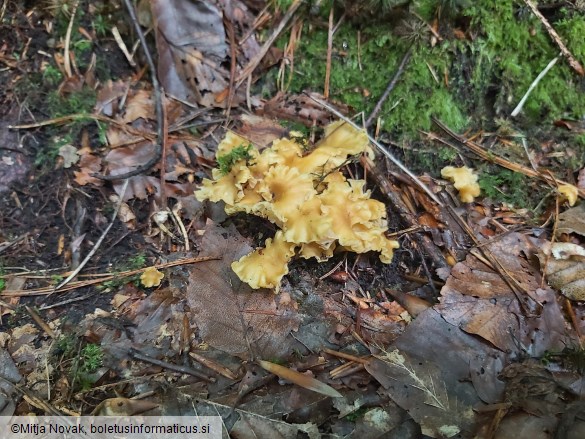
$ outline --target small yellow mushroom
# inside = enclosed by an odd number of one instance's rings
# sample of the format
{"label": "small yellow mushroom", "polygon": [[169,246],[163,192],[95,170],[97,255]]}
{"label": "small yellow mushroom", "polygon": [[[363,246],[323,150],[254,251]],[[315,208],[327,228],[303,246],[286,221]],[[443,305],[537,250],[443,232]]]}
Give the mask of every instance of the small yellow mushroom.
{"label": "small yellow mushroom", "polygon": [[141,284],[146,287],[149,288],[160,285],[162,280],[164,277],[164,273],[158,271],[156,267],[149,267],[145,269],[140,278]]}
{"label": "small yellow mushroom", "polygon": [[569,184],[564,184],[559,186],[558,187],[557,189],[560,194],[566,198],[570,206],[574,206],[578,198],[578,188],[573,185]]}
{"label": "small yellow mushroom", "polygon": [[452,166],[447,166],[441,170],[441,174],[443,177],[453,181],[455,187],[459,192],[459,197],[462,202],[469,203],[474,201],[474,198],[480,195],[480,188],[477,182],[479,177],[473,172],[473,170],[467,167],[456,168]]}

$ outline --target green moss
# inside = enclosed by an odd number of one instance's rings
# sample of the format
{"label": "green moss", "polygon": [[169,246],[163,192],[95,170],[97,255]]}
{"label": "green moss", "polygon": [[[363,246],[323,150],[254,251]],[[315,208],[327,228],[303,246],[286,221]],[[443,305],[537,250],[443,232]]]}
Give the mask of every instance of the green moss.
{"label": "green moss", "polygon": [[[60,335],[52,351],[52,357],[56,363],[67,365],[66,369],[71,377],[72,383],[85,390],[90,389],[98,377],[94,373],[103,365],[104,352],[101,346],[92,343],[86,344],[83,348],[79,350],[79,339],[72,333]],[[61,368],[55,368],[56,371]]]}
{"label": "green moss", "polygon": [[[479,61],[474,68],[472,76],[476,89],[481,90],[491,85],[496,95],[494,110],[507,115],[518,103],[536,77],[558,53],[559,49],[553,42],[541,23],[531,12],[514,0],[483,1],[480,6],[473,6],[464,11],[471,19],[471,27],[478,30],[480,34],[476,40],[468,44],[468,49],[472,51],[474,59]],[[582,98],[585,84],[578,85],[576,74],[562,58],[554,68],[549,71],[530,95],[524,107],[523,114],[528,123],[547,123],[564,116],[579,117],[585,112],[585,102]],[[551,22],[575,56],[581,60],[585,54],[585,45],[582,37],[585,31],[585,17],[581,15],[574,15],[563,8],[560,12],[561,19]]]}
{"label": "green moss", "polygon": [[482,191],[481,195],[489,198],[506,202],[518,208],[526,208],[531,209],[535,207],[542,198],[535,187],[538,183],[521,174],[495,166],[484,165],[479,171],[479,178],[478,182]]}
{"label": "green moss", "polygon": [[[330,97],[351,106],[356,113],[362,111],[369,116],[410,46],[414,52],[402,76],[379,113],[383,129],[397,142],[406,146],[404,152],[406,164],[416,172],[430,172],[437,177],[440,168],[455,161],[455,151],[439,148],[420,137],[420,132],[432,129],[432,117],[438,118],[455,131],[467,129],[497,129],[501,120],[508,121],[512,130],[523,132],[529,144],[536,144],[554,120],[564,118],[580,120],[585,113],[585,83],[562,57],[531,92],[520,115],[511,120],[510,113],[524,95],[533,81],[560,51],[538,18],[520,0],[487,0],[483,2],[471,2],[467,0],[412,0],[408,7],[429,23],[439,16],[439,32],[443,39],[431,47],[429,33],[406,8],[370,20],[350,18],[337,30],[334,38],[331,66]],[[305,90],[323,91],[327,61],[327,30],[322,19],[319,25],[315,20],[304,27],[303,36],[296,49],[294,71],[288,92],[299,93]],[[481,182],[484,193],[498,201],[505,201],[523,208],[537,203],[539,185],[529,185],[523,177],[494,166],[484,166]],[[562,7],[549,11],[547,18],[576,58],[581,61],[585,60],[585,16],[572,7]],[[577,160],[585,154],[585,136],[573,136],[571,143],[577,148]],[[279,43],[282,48],[288,41],[288,35],[284,35]],[[327,13],[331,3],[323,2],[322,9]],[[410,34],[397,31],[402,25]]]}
{"label": "green moss", "polygon": [[80,373],[92,373],[96,371],[102,365],[103,357],[103,351],[101,347],[95,344],[88,344],[81,350],[80,355],[81,364],[80,365]]}
{"label": "green moss", "polygon": [[347,421],[351,422],[355,422],[366,414],[369,410],[368,408],[364,407],[360,407],[359,409],[353,412],[348,414],[345,418]]}
{"label": "green moss", "polygon": [[251,143],[247,145],[240,145],[232,149],[228,154],[222,155],[217,158],[217,162],[219,167],[220,172],[224,175],[228,174],[233,166],[238,162],[242,160],[249,161],[252,157],[250,153],[252,147]]}
{"label": "green moss", "polygon": [[49,92],[46,99],[46,107],[51,118],[55,118],[68,115],[77,114],[88,114],[92,112],[96,102],[96,94],[94,90],[86,87],[80,91],[63,96],[56,90]]}
{"label": "green moss", "polygon": [[[507,116],[520,100],[534,79],[559,51],[541,24],[523,4],[514,0],[491,0],[470,6],[459,0],[441,1],[420,0],[411,3],[411,7],[428,20],[434,18],[439,7],[444,21],[443,40],[434,47],[429,46],[427,37],[414,46],[414,53],[402,77],[385,104],[380,115],[385,130],[399,136],[414,138],[419,130],[428,130],[431,126],[431,116],[436,116],[456,131],[470,125],[482,125],[499,114]],[[347,22],[337,32],[334,39],[330,86],[331,97],[369,114],[394,74],[410,43],[393,33],[388,23],[364,23],[361,30],[361,48],[358,52],[357,40],[358,26]],[[527,99],[521,119],[528,123],[546,123],[561,117],[580,118],[585,112],[585,100],[581,98],[585,85],[562,59],[544,78]],[[325,76],[327,47],[327,29],[313,25],[306,27],[295,56],[295,71],[288,91],[322,90]],[[585,59],[585,47],[582,37],[585,33],[585,17],[562,8],[553,23],[577,59]],[[465,29],[472,37],[461,41],[449,35],[456,26],[456,18],[470,23]],[[289,36],[284,36],[280,44],[284,45]]]}
{"label": "green moss", "polygon": [[139,269],[145,266],[146,264],[146,255],[143,253],[139,253],[129,258],[127,262],[124,267],[124,270],[134,270]]}
{"label": "green moss", "polygon": [[42,149],[39,149],[36,154],[34,164],[43,168],[43,170],[48,169],[53,166],[58,155],[61,147],[72,143],[73,136],[69,134],[62,136],[51,136]]}
{"label": "green moss", "polygon": [[42,74],[43,82],[50,86],[57,86],[63,79],[63,75],[60,70],[52,65],[48,65],[45,69]]}
{"label": "green moss", "polygon": [[[361,33],[361,48],[358,52],[357,30],[347,23],[336,33],[336,42],[331,67],[330,94],[332,98],[343,102],[358,110],[362,110],[368,115],[372,110],[400,63],[407,49],[407,44],[390,33],[386,26],[373,26]],[[456,129],[465,126],[467,119],[464,112],[446,87],[435,80],[429,66],[436,72],[442,72],[448,64],[450,54],[442,47],[429,48],[420,46],[415,51],[407,68],[379,115],[382,119],[383,127],[388,131],[413,137],[419,129],[428,130],[431,125],[431,116],[438,117]],[[326,63],[327,31],[323,29],[314,30],[304,37],[298,50],[302,53],[295,65],[295,74],[291,83],[291,91],[299,92],[305,89],[321,89],[325,75]],[[345,42],[346,49],[342,50]]]}

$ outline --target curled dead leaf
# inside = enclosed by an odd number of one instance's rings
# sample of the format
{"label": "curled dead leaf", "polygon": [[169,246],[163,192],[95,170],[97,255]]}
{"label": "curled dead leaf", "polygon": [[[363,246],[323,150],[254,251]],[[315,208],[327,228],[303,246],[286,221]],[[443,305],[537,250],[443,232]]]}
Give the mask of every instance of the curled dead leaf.
{"label": "curled dead leaf", "polygon": [[111,398],[103,401],[94,409],[93,414],[100,416],[130,416],[142,413],[160,406],[158,404],[149,401],[133,400],[125,398]]}
{"label": "curled dead leaf", "polygon": [[285,367],[266,361],[258,360],[258,364],[267,371],[276,375],[281,378],[292,382],[304,388],[327,396],[336,397],[343,397],[339,392],[328,385],[311,377]]}

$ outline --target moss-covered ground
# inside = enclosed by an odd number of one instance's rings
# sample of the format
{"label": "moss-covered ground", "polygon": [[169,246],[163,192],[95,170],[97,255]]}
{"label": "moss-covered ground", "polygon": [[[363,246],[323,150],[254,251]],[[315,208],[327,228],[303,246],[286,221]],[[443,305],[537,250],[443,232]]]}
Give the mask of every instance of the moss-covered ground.
{"label": "moss-covered ground", "polygon": [[[585,145],[583,135],[565,133],[553,127],[553,122],[560,119],[582,119],[585,114],[585,80],[576,73],[564,57],[549,71],[531,93],[519,117],[511,118],[510,114],[539,73],[559,54],[559,49],[542,24],[522,1],[506,0],[476,2],[419,0],[410,2],[371,2],[360,11],[359,7],[334,3],[336,21],[345,11],[346,17],[334,36],[331,67],[330,96],[353,107],[355,111],[370,114],[408,50],[412,49],[412,56],[402,76],[379,113],[383,134],[406,148],[405,160],[418,171],[437,175],[440,166],[457,163],[457,153],[422,140],[420,132],[433,129],[431,117],[436,117],[458,133],[468,129],[494,131],[504,128],[520,132],[526,139],[529,150],[538,150],[543,138],[553,137],[557,148],[573,148],[573,167],[584,163]],[[327,20],[331,4],[323,1],[317,15],[307,12],[303,32],[295,51],[294,72],[287,83],[289,92],[308,90],[322,91],[325,77],[327,50]],[[577,6],[568,4],[543,6],[542,11],[575,57],[583,63],[585,59],[585,12]],[[523,177],[513,177],[495,167],[488,167],[476,162],[475,166],[488,173],[483,179],[485,188],[495,184],[489,195],[508,202],[526,203],[530,196],[522,193]],[[289,34],[284,34],[280,42],[281,48],[288,42]],[[401,7],[391,8],[395,3],[401,3]],[[430,31],[431,25],[440,39]],[[371,13],[376,5],[379,13]]]}

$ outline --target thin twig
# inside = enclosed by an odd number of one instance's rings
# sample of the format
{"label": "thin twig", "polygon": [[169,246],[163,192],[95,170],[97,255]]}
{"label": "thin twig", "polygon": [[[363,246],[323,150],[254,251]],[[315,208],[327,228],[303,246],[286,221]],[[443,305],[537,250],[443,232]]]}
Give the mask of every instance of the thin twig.
{"label": "thin twig", "polygon": [[371,356],[361,357],[356,356],[346,353],[338,351],[333,350],[328,348],[323,348],[322,351],[333,356],[358,363],[367,364],[370,360]]}
{"label": "thin twig", "polygon": [[[441,207],[444,205],[427,186],[415,176],[413,172],[411,171],[383,146],[365,131],[371,143],[376,146],[379,151],[396,165],[400,169],[410,177],[424,192],[428,194],[431,199]],[[349,119],[336,109],[327,103],[315,97],[308,93],[304,92],[304,94],[339,118],[343,120],[357,130],[363,130],[359,126]]]}
{"label": "thin twig", "polygon": [[525,3],[539,19],[542,23],[551,37],[553,39],[560,49],[562,54],[566,57],[571,67],[581,76],[585,76],[585,71],[582,66],[574,57],[563,42],[558,34],[555,30],[541,13],[533,2],[529,0],[524,0]]}
{"label": "thin twig", "polygon": [[39,311],[42,311],[62,306],[67,305],[71,303],[82,301],[87,299],[91,297],[96,294],[93,291],[92,293],[82,296],[69,299],[56,303],[49,305],[43,305],[39,307]]}
{"label": "thin twig", "polygon": [[377,116],[381,110],[383,105],[387,99],[389,95],[396,85],[412,55],[412,45],[406,53],[403,58],[397,70],[389,84],[370,115],[365,123],[366,128],[369,128],[372,122]]}
{"label": "thin twig", "polygon": [[326,100],[329,96],[330,79],[331,71],[332,51],[333,41],[333,31],[334,9],[332,5],[329,13],[328,30],[327,53],[325,79],[323,96]]}
{"label": "thin twig", "polygon": [[154,140],[153,136],[148,133],[137,130],[123,123],[112,118],[97,114],[81,113],[77,113],[33,123],[16,125],[10,125],[6,128],[13,129],[29,129],[62,124],[71,121],[87,119],[91,119],[97,121],[114,124],[127,133],[132,135],[139,136],[147,140]]}
{"label": "thin twig", "polygon": [[[72,282],[56,292],[63,292],[102,283],[135,275],[143,272],[150,267],[145,267],[139,269],[120,272],[113,274],[94,274],[100,278],[83,281]],[[0,292],[0,297],[13,297],[36,296],[53,294],[54,288],[51,286],[28,290],[12,290]],[[152,265],[157,269],[163,269],[183,265],[221,259],[220,257],[210,256],[202,256],[204,257],[186,258],[174,261]],[[26,274],[21,275],[26,276]]]}
{"label": "thin twig", "polygon": [[177,365],[163,361],[157,359],[143,354],[133,349],[131,349],[129,354],[133,359],[142,361],[167,369],[177,372],[194,376],[199,378],[207,382],[214,383],[216,379],[208,376],[201,372],[190,367],[182,366]]}
{"label": "thin twig", "polygon": [[162,139],[160,139],[161,152],[160,181],[160,192],[161,210],[168,210],[168,202],[166,194],[166,162],[168,142],[168,118],[166,108],[162,105]]}
{"label": "thin twig", "polygon": [[70,46],[72,29],[75,18],[76,12],[78,8],[79,4],[79,0],[74,4],[72,11],[66,34],[64,46],[64,67],[67,78],[71,78],[72,76],[71,63],[69,47]]}
{"label": "thin twig", "polygon": [[111,175],[92,174],[93,177],[109,181],[128,179],[130,177],[138,175],[152,168],[161,159],[164,136],[163,106],[162,101],[162,90],[157,78],[157,71],[152,57],[148,48],[144,34],[138,21],[134,7],[131,0],[124,0],[125,4],[142,46],[151,75],[152,83],[154,91],[157,131],[157,141],[155,145],[154,155],[149,161],[144,164],[139,166],[133,170],[123,174]]}
{"label": "thin twig", "polygon": [[56,334],[55,333],[49,326],[46,322],[44,322],[37,312],[28,306],[25,306],[26,311],[30,314],[31,318],[43,329],[48,336],[54,339],[56,338]]}
{"label": "thin twig", "polygon": [[556,63],[560,59],[561,53],[559,55],[550,61],[546,67],[545,67],[531,84],[523,97],[514,110],[512,111],[511,116],[514,117],[518,115],[522,109],[529,95],[536,86],[540,81],[546,74]]}
{"label": "thin twig", "polygon": [[117,204],[111,220],[109,224],[86,257],[72,273],[64,280],[60,284],[54,288],[53,292],[61,288],[65,285],[78,274],[89,261],[93,256],[98,249],[116,220],[119,210],[123,201],[123,198],[127,188],[129,180],[126,179],[123,186],[121,195]]}
{"label": "thin twig", "polygon": [[118,46],[126,58],[131,67],[136,67],[136,63],[133,59],[133,55],[129,52],[127,47],[117,27],[113,26],[111,31]]}
{"label": "thin twig", "polygon": [[[397,189],[389,180],[386,176],[376,171],[373,162],[364,156],[361,161],[364,168],[367,168],[384,195],[389,199],[393,210],[397,213],[404,224],[408,227],[412,227],[421,228],[416,215],[411,212],[404,202]],[[427,234],[423,233],[413,233],[412,236],[418,245],[425,250],[425,252],[433,262],[437,268],[449,268],[444,256]]]}

